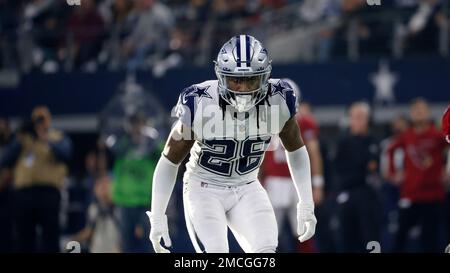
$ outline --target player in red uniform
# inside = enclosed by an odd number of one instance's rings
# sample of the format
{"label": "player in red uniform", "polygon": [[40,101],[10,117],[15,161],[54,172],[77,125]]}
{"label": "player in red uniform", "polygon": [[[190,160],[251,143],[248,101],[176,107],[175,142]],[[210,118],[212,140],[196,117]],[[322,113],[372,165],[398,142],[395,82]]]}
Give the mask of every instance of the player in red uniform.
{"label": "player in red uniform", "polygon": [[[260,173],[260,181],[262,181],[267,191],[277,218],[278,228],[281,232],[286,216],[291,224],[291,229],[294,237],[296,237],[296,205],[298,201],[295,192],[286,160],[284,149],[278,139],[273,139],[270,148],[266,153]],[[322,202],[323,196],[323,186],[324,182],[323,175],[322,159],[318,139],[319,130],[315,120],[311,112],[309,104],[305,103],[301,103],[298,107],[297,122],[301,129],[301,134],[310,156],[313,188],[313,196],[315,204],[318,205]],[[315,252],[313,239],[301,244],[299,248],[301,252]],[[299,99],[300,95],[298,86],[291,80],[284,79],[290,84]]]}
{"label": "player in red uniform", "polygon": [[[449,144],[450,142],[450,106],[449,104],[442,118],[442,131],[445,139]],[[450,240],[450,190],[449,188],[447,192],[446,205],[446,220],[447,242],[449,242]],[[449,171],[450,169],[450,151],[449,153],[447,163],[447,171]],[[450,243],[449,243],[445,251],[446,253],[450,253]],[[450,178],[450,173],[447,177],[447,182],[449,182]]]}
{"label": "player in red uniform", "polygon": [[443,116],[442,121],[442,128],[444,136],[447,142],[450,143],[450,105],[449,105]]}
{"label": "player in red uniform", "polygon": [[[445,196],[445,190],[443,180],[444,167],[443,154],[446,144],[443,139],[441,134],[429,121],[430,118],[428,104],[424,99],[418,98],[411,103],[410,110],[410,114],[412,122],[412,127],[407,130],[394,140],[388,149],[390,175],[393,180],[402,180],[400,187],[399,216],[399,225],[394,244],[393,251],[398,252],[405,251],[407,237],[411,228],[417,224],[421,226],[421,250],[427,252],[440,252],[438,239],[440,223],[442,219],[443,207],[443,203]],[[393,162],[393,153],[397,148],[401,148],[405,151],[404,168],[404,178],[398,175]]]}

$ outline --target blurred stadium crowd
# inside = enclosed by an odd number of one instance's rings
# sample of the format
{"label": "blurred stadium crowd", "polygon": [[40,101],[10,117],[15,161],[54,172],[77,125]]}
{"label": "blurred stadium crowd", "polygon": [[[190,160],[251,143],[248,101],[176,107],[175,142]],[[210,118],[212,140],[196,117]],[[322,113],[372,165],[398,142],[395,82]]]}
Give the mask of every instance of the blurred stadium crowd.
{"label": "blurred stadium crowd", "polygon": [[81,70],[86,71],[129,69],[151,69],[156,73],[162,73],[168,68],[182,64],[204,65],[209,63],[223,43],[235,33],[249,33],[263,40],[276,62],[323,61],[340,57],[355,59],[360,56],[389,54],[398,57],[409,54],[438,53],[448,55],[448,20],[449,8],[448,1],[438,0],[403,0],[383,1],[382,5],[374,7],[361,0],[238,0],[233,1],[217,0],[191,0],[187,1],[171,0],[162,1],[150,0],[83,0],[81,6],[69,6],[64,0],[22,0],[14,1],[0,0],[1,57],[0,68],[16,68],[24,71],[37,70],[47,72]]}
{"label": "blurred stadium crowd", "polygon": [[[175,67],[209,66],[223,43],[237,33],[250,33],[265,43],[275,64],[328,62],[342,59],[353,61],[363,57],[383,57],[436,56],[448,60],[449,44],[449,0],[403,0],[383,1],[381,6],[374,8],[361,0],[165,0],[81,0],[81,6],[69,6],[65,0],[0,0],[0,71],[13,70],[23,73],[37,73],[119,71],[151,71],[154,76],[161,76],[169,69]],[[98,133],[82,141],[71,134],[53,128],[51,110],[42,105],[29,110],[29,117],[15,126],[6,118],[0,118],[0,252],[64,252],[68,241],[80,242],[82,252],[152,252],[148,239],[149,223],[145,213],[150,203],[151,178],[169,126],[155,127],[150,117],[135,111],[124,115],[119,122],[120,128],[109,136]],[[281,225],[279,252],[366,252],[367,237],[380,243],[382,252],[441,252],[450,241],[450,160],[439,132],[440,126],[431,115],[428,102],[418,99],[411,102],[409,109],[386,124],[373,124],[369,108],[357,113],[346,112],[346,122],[332,127],[322,125],[315,117],[315,105],[311,105],[310,119],[319,142],[323,168],[323,196],[316,200],[318,223],[317,234],[308,244],[300,246],[287,225]],[[174,251],[185,252],[194,251],[186,233],[182,204],[182,182],[178,181],[168,214]],[[414,147],[415,139],[425,140],[426,147]],[[74,157],[78,150],[87,150],[82,157]],[[240,251],[235,242],[229,250]]]}

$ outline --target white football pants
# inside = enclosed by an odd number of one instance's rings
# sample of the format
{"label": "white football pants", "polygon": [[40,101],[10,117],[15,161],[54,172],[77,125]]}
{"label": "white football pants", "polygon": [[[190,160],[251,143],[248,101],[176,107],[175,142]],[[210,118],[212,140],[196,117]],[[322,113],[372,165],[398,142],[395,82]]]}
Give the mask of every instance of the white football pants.
{"label": "white football pants", "polygon": [[[228,226],[239,244],[246,253],[275,253],[278,243],[278,232],[276,219],[272,206],[265,190],[258,181],[240,186],[219,186],[197,181],[186,181],[184,184],[183,198],[186,222],[190,238],[195,248],[196,252],[219,253],[225,253],[229,252],[229,248],[227,236]],[[202,250],[199,243],[203,246],[204,250]]]}

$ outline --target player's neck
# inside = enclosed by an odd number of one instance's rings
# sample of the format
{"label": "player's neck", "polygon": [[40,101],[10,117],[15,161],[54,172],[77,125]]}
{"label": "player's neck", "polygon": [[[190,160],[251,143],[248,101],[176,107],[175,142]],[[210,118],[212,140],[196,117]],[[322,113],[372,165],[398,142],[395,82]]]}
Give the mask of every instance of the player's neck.
{"label": "player's neck", "polygon": [[364,136],[362,137],[369,135],[369,129],[367,128],[362,129],[354,130],[350,129],[350,133],[353,135],[358,136]]}
{"label": "player's neck", "polygon": [[428,129],[429,125],[429,123],[425,121],[423,122],[418,122],[414,123],[413,127],[415,131],[415,132],[419,133],[423,133],[424,131]]}

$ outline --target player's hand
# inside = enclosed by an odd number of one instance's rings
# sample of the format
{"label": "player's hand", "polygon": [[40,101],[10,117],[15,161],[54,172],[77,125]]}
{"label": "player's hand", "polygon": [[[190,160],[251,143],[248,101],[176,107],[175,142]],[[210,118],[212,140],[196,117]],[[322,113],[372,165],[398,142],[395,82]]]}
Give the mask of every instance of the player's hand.
{"label": "player's hand", "polygon": [[394,185],[399,186],[403,183],[404,179],[404,172],[402,171],[397,171],[396,173],[390,176],[390,180]]}
{"label": "player's hand", "polygon": [[297,232],[299,236],[298,238],[300,242],[304,242],[310,239],[315,233],[315,229],[317,221],[315,216],[314,213],[314,205],[312,204],[307,204],[297,203],[297,222],[298,220]]}
{"label": "player's hand", "polygon": [[161,245],[161,237],[164,241],[165,247],[171,247],[171,240],[169,236],[168,230],[167,217],[166,215],[153,215],[150,211],[146,211],[146,213],[149,218],[151,227],[150,228],[150,233],[149,238],[151,242],[156,253],[170,253],[170,251]]}

